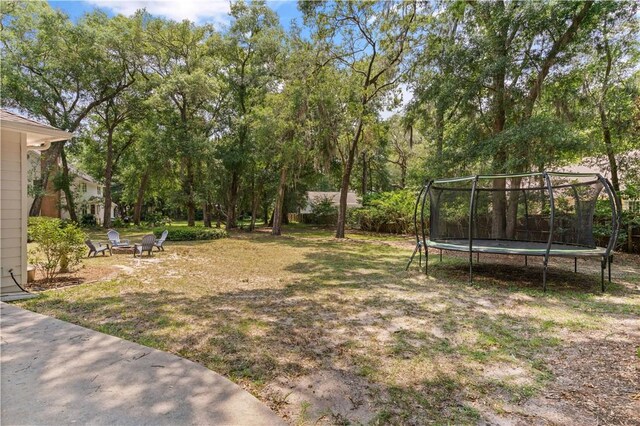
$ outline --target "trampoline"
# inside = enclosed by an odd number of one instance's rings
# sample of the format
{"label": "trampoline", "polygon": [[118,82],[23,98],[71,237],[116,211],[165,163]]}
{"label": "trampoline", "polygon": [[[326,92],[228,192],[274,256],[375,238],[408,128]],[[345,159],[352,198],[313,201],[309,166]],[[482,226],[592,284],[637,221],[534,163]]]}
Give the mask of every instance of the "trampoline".
{"label": "trampoline", "polygon": [[[440,258],[443,250],[469,253],[469,283],[473,281],[473,253],[482,253],[524,256],[525,266],[529,256],[543,257],[543,290],[547,290],[547,273],[549,261],[552,257],[574,258],[574,272],[577,272],[577,258],[599,258],[601,262],[601,289],[605,290],[604,277],[606,269],[611,282],[612,252],[617,240],[621,210],[620,202],[609,181],[599,174],[547,172],[534,173],[503,175],[484,175],[432,180],[422,187],[415,204],[414,223],[416,238],[416,246],[407,266],[407,270],[418,253],[421,266],[423,250],[426,259],[425,272],[428,276],[428,248],[440,249]],[[609,227],[610,233],[606,246],[598,246],[593,233],[596,202],[602,198],[611,212]]]}

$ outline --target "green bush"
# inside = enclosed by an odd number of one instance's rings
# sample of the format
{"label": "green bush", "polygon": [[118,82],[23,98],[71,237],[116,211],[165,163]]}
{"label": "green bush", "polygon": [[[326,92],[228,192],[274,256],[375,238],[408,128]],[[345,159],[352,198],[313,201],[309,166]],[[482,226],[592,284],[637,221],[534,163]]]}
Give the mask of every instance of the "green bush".
{"label": "green bush", "polygon": [[29,263],[33,264],[43,272],[47,281],[51,280],[61,272],[67,272],[74,267],[80,264],[85,250],[85,242],[86,234],[74,224],[65,222],[54,218],[32,218],[29,222],[28,233],[33,241],[39,245],[29,250]]}
{"label": "green bush", "polygon": [[114,228],[123,228],[128,226],[129,224],[125,222],[122,218],[118,217],[117,217],[113,219],[111,225]]}
{"label": "green bush", "polygon": [[[606,246],[611,235],[612,229],[610,201],[605,199],[601,199],[596,202],[595,215],[593,227],[593,233],[599,246]],[[621,225],[618,234],[617,245],[616,249],[626,250],[628,246],[627,241],[629,237],[628,232],[629,227],[636,229],[640,228],[640,212],[623,211],[621,215]]]}
{"label": "green bush", "polygon": [[162,213],[157,212],[151,213],[145,215],[144,225],[147,227],[170,226],[172,222],[170,218],[163,216]]}
{"label": "green bush", "polygon": [[80,219],[80,225],[83,227],[87,228],[96,227],[97,225],[97,221],[95,215],[91,214],[84,214]]}
{"label": "green bush", "polygon": [[43,222],[54,220],[56,220],[49,217],[36,216],[34,217],[29,217],[28,220],[27,225],[28,223],[27,230],[27,240],[29,243],[34,241],[33,235],[32,234],[33,230],[39,227],[42,222]]}
{"label": "green bush", "polygon": [[331,199],[326,197],[324,197],[310,203],[312,204],[310,205],[312,212],[304,215],[303,220],[306,223],[321,225],[335,225],[337,221],[338,211],[338,207],[334,205]]}
{"label": "green bush", "polygon": [[167,227],[158,227],[153,229],[154,234],[158,239],[164,230],[168,230],[168,234],[167,241],[184,241],[207,240],[219,239],[228,237],[226,230],[218,228],[194,227],[169,226]]}
{"label": "green bush", "polygon": [[397,234],[405,234],[413,231],[413,218],[416,195],[413,191],[407,190],[401,190],[399,191],[385,192],[377,194],[373,194],[365,198],[363,208],[353,209],[350,211],[349,220],[350,225],[366,231],[396,233]]}

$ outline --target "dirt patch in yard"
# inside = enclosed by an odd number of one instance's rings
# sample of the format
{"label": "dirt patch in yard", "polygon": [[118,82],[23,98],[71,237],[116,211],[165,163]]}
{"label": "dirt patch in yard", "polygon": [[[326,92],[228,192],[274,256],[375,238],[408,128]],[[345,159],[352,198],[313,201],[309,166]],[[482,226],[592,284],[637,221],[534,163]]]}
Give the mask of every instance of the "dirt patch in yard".
{"label": "dirt patch in yard", "polygon": [[332,369],[315,371],[311,374],[291,380],[282,377],[275,380],[266,387],[263,393],[271,402],[272,408],[281,414],[285,419],[295,423],[362,424],[368,424],[375,418],[377,410],[375,395],[381,391],[363,378],[343,370]]}

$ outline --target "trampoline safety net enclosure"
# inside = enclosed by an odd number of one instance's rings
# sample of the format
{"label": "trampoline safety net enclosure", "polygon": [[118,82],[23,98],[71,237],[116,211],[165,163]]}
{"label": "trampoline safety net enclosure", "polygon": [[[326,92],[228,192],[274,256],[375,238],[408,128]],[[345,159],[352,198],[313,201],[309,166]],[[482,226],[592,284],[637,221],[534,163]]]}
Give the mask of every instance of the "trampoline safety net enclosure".
{"label": "trampoline safety net enclosure", "polygon": [[[469,252],[469,282],[473,276],[473,253],[487,253],[525,256],[525,265],[527,256],[539,256],[543,258],[543,286],[546,291],[546,278],[549,259],[553,257],[572,257],[576,266],[578,257],[595,257],[601,259],[601,285],[604,292],[604,273],[607,268],[610,282],[612,254],[620,224],[620,201],[608,180],[598,174],[576,174],[552,172],[507,175],[481,175],[456,178],[431,180],[422,188],[416,202],[414,214],[414,223],[416,235],[416,247],[407,268],[418,252],[421,260],[423,249],[427,260],[426,273],[428,273],[428,248]],[[597,246],[593,232],[596,203],[601,198],[607,199],[611,212],[611,234],[605,248]]]}

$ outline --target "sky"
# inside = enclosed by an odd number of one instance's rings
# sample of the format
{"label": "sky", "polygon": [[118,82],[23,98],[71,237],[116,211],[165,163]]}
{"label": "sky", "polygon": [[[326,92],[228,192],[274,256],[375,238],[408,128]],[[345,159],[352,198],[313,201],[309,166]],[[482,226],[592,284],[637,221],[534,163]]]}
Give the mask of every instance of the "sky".
{"label": "sky", "polygon": [[[179,21],[185,19],[201,24],[207,22],[222,25],[229,23],[229,0],[223,0],[49,0],[50,5],[62,10],[74,20],[96,8],[100,9],[111,15],[117,14],[132,15],[136,10],[144,8],[151,14]],[[301,20],[301,15],[297,8],[297,2],[293,0],[268,0],[266,4],[277,13],[284,28],[288,29],[292,20],[296,19]]]}

